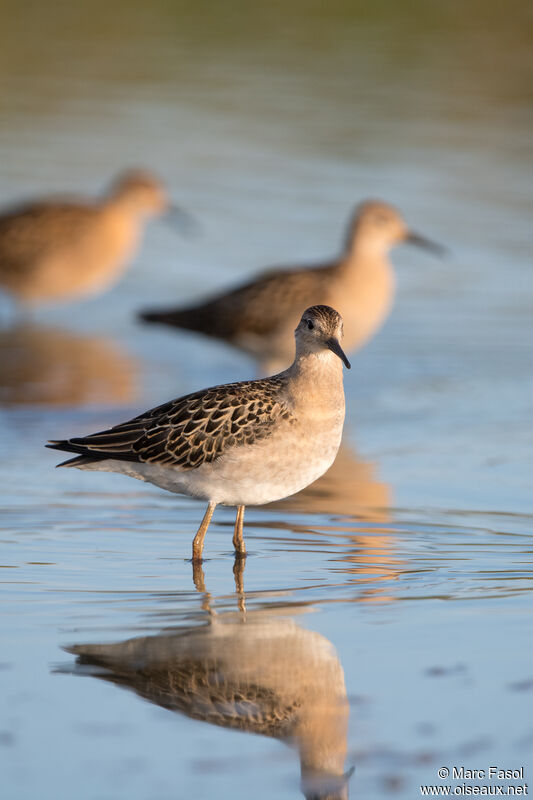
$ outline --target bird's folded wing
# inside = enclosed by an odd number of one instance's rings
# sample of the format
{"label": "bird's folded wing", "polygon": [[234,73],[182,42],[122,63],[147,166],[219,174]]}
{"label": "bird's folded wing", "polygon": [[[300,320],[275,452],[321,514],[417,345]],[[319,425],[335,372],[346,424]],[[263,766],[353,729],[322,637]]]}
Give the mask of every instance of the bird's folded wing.
{"label": "bird's folded wing", "polygon": [[0,217],[0,265],[3,273],[13,272],[20,274],[32,271],[35,261],[41,260],[84,231],[94,212],[91,207],[81,205],[77,206],[66,203],[39,203],[15,208]]}
{"label": "bird's folded wing", "polygon": [[50,443],[50,447],[100,459],[107,458],[176,466],[185,469],[194,469],[204,463],[212,462],[231,447],[253,443],[269,436],[279,418],[291,419],[291,412],[279,393],[283,379],[275,377],[262,380],[237,383],[215,387],[177,399],[108,430],[85,437]]}
{"label": "bird's folded wing", "polygon": [[274,331],[295,312],[300,313],[308,306],[322,300],[328,283],[331,266],[325,265],[315,268],[285,270],[277,268],[269,270],[258,276],[255,280],[214,298],[210,299],[188,311],[178,312],[176,316],[177,324],[227,339],[237,339],[242,335],[251,333],[258,336],[268,335]]}

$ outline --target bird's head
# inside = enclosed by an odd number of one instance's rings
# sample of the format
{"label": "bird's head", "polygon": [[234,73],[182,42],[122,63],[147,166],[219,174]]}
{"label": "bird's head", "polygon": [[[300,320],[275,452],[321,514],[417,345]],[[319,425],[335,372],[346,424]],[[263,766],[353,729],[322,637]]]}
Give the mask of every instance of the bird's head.
{"label": "bird's head", "polygon": [[343,323],[341,315],[331,307],[324,305],[317,305],[306,309],[295,331],[297,354],[305,355],[311,353],[329,355],[333,353],[341,359],[347,368],[351,367],[350,363],[340,345],[343,335]]}
{"label": "bird's head", "polygon": [[158,178],[147,171],[139,169],[133,169],[122,173],[113,181],[109,191],[110,199],[126,204],[134,212],[142,216],[157,216],[166,212],[170,205],[167,192],[162,182]]}
{"label": "bird's head", "polygon": [[199,226],[195,218],[187,211],[172,202],[162,181],[150,172],[140,169],[131,169],[120,174],[111,185],[108,195],[112,203],[118,203],[120,207],[135,217],[142,218],[161,216],[170,224],[175,226],[185,236],[196,234]]}
{"label": "bird's head", "polygon": [[446,252],[444,247],[410,230],[403,217],[397,209],[390,205],[381,201],[369,200],[358,206],[350,226],[347,245],[348,250],[356,250],[364,252],[371,252],[386,253],[391,247],[405,242],[427,249],[435,255],[443,256]]}

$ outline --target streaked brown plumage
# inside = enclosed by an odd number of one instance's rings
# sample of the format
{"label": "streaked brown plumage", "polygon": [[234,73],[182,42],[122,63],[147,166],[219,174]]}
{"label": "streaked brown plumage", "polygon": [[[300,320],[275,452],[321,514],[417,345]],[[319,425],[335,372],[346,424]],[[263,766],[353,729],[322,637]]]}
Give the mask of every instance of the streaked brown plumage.
{"label": "streaked brown plumage", "polygon": [[391,306],[394,292],[394,276],[387,254],[393,245],[406,241],[440,251],[438,246],[409,231],[398,210],[382,202],[368,201],[357,208],[341,257],[321,265],[291,269],[275,269],[264,273],[243,285],[189,307],[141,312],[140,316],[143,320],[191,330],[224,340],[252,355],[260,361],[265,372],[283,368],[291,361],[294,352],[293,331],[304,307],[323,304],[338,309],[344,321],[346,350],[350,351],[361,346],[381,325]]}
{"label": "streaked brown plumage", "polygon": [[215,460],[230,448],[251,444],[269,436],[275,424],[283,419],[290,422],[292,415],[290,408],[283,398],[283,379],[278,376],[269,378],[223,385],[196,392],[169,402],[105,431],[58,443],[59,449],[82,454],[82,458],[97,459],[111,458],[181,467],[185,471]]}
{"label": "streaked brown plumage", "polygon": [[63,301],[100,292],[116,281],[136,252],[144,222],[151,216],[162,214],[168,207],[168,197],[160,181],[147,172],[135,170],[123,174],[114,181],[105,195],[95,201],[76,198],[52,198],[40,200],[6,210],[0,216],[0,287],[12,295],[18,303],[27,306]]}

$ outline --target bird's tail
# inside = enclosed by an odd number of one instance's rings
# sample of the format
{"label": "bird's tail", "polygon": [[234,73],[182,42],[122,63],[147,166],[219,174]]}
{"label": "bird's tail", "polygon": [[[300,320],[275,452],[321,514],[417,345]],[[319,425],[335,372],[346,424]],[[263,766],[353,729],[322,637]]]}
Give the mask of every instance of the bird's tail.
{"label": "bird's tail", "polygon": [[56,465],[58,467],[80,467],[95,461],[99,461],[109,456],[102,456],[98,454],[80,454],[81,448],[73,444],[68,440],[53,440],[44,445],[48,448],[67,452],[78,453],[74,458],[70,458]]}
{"label": "bird's tail", "polygon": [[165,322],[169,312],[164,312],[153,310],[154,311],[147,310],[139,312],[137,316],[139,320],[145,322],[154,323]]}
{"label": "bird's tail", "polygon": [[138,312],[138,319],[148,323],[165,324],[174,327],[192,330],[202,330],[202,322],[198,310],[194,309],[156,309]]}

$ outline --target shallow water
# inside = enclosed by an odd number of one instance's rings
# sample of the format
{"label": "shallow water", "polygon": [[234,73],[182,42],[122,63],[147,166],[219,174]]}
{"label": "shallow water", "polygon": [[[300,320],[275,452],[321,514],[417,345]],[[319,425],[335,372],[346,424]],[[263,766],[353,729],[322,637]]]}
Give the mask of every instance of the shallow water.
{"label": "shallow water", "polygon": [[[526,4],[469,6],[377,3],[363,12],[346,3],[293,3],[266,8],[161,2],[60,7],[7,3],[2,29],[1,201],[52,189],[97,190],[119,167],[140,163],[160,170],[177,199],[201,220],[202,235],[186,241],[154,222],[142,252],[120,285],[99,299],[40,313],[31,323],[6,324],[12,309],[1,305],[0,372],[2,628],[0,742],[2,797],[11,798],[292,798],[301,796],[299,751],[321,730],[323,750],[355,772],[348,782],[350,797],[418,797],[420,784],[441,784],[436,769],[460,763],[473,768],[531,768],[533,669],[531,665],[533,562],[532,462],[533,356],[531,347],[532,71],[530,16]],[[335,251],[354,203],[370,194],[398,203],[413,227],[449,246],[452,255],[442,264],[402,247],[394,253],[399,290],[392,317],[346,372],[347,420],[344,445],[330,474],[300,495],[261,509],[247,509],[245,533],[249,554],[243,574],[233,574],[232,509],[218,509],[207,538],[203,574],[194,574],[188,559],[191,539],[203,512],[200,504],[115,476],[53,470],[57,457],[42,447],[44,440],[102,428],[158,402],[208,384],[249,377],[255,367],[238,353],[208,340],[136,326],[132,313],[143,305],[198,296],[271,263],[315,260]],[[258,732],[257,707],[212,694],[187,707],[181,675],[204,675],[205,647],[211,647],[216,688],[251,686],[284,700],[293,747]],[[119,644],[120,667],[78,663],[64,648]],[[327,668],[335,691],[323,698]],[[190,653],[183,670],[175,654]]]}

